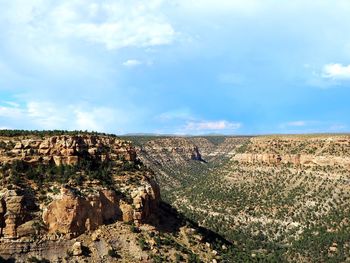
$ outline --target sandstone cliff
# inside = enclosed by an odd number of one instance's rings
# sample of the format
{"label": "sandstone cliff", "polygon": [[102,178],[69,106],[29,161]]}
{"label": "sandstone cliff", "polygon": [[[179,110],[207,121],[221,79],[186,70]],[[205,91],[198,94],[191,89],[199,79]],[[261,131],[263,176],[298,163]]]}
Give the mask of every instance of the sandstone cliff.
{"label": "sandstone cliff", "polygon": [[79,161],[87,157],[102,161],[107,161],[110,159],[114,161],[119,160],[132,161],[136,161],[136,153],[134,148],[128,142],[105,136],[91,136],[87,135],[79,136],[66,136],[54,136],[42,139],[36,138],[25,139],[19,138],[0,138],[3,146],[0,150],[0,162],[3,164],[17,160],[21,160],[33,164],[54,162],[57,165],[76,165]]}
{"label": "sandstone cliff", "polygon": [[87,231],[92,231],[101,226],[118,220],[140,224],[149,220],[157,211],[160,199],[159,187],[150,170],[145,169],[137,158],[135,150],[129,142],[105,136],[85,136],[56,136],[45,138],[35,138],[25,139],[21,137],[9,138],[0,138],[1,143],[0,156],[0,172],[2,189],[0,193],[0,239],[13,239],[29,241],[35,236],[42,239],[73,238]]}
{"label": "sandstone cliff", "polygon": [[244,153],[235,154],[232,159],[240,162],[255,163],[263,163],[272,165],[281,164],[303,165],[310,166],[342,166],[346,168],[350,168],[350,136],[320,136],[280,136],[258,137],[251,139],[244,149]]}

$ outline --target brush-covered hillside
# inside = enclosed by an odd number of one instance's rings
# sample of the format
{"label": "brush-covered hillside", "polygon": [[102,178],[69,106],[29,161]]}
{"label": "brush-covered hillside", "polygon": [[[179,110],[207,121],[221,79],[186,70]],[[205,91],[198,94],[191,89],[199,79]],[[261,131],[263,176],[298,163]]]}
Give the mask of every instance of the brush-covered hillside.
{"label": "brush-covered hillside", "polygon": [[350,260],[350,135],[328,135],[298,135],[243,137],[217,136],[189,137],[129,137],[137,146],[137,151],[143,162],[154,170],[161,189],[162,198],[184,214],[201,225],[221,234],[236,246],[237,252],[234,257],[234,262],[345,262]]}

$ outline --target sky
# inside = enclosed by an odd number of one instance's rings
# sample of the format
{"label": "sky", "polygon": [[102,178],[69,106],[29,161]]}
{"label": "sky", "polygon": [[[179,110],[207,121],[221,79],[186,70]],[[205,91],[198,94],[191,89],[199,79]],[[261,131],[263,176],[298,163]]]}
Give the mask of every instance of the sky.
{"label": "sky", "polygon": [[257,134],[280,133],[341,133],[350,132],[350,0],[195,0],[12,0],[0,0],[0,129],[44,129],[89,130],[118,134],[135,133],[188,134]]}

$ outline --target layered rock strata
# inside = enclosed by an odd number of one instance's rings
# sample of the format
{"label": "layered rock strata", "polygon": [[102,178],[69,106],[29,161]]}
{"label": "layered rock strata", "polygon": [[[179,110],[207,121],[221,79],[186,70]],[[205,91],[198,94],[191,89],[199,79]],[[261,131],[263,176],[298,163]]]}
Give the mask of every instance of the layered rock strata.
{"label": "layered rock strata", "polygon": [[[108,186],[98,181],[87,178],[81,185],[74,183],[60,184],[59,180],[54,182],[45,182],[45,186],[40,186],[26,177],[26,171],[22,172],[18,175],[25,181],[18,185],[8,184],[9,180],[4,178],[16,173],[11,171],[6,174],[1,173],[3,188],[0,192],[0,238],[7,240],[25,238],[31,238],[35,235],[55,235],[69,238],[77,236],[87,231],[95,230],[101,225],[118,220],[141,224],[149,220],[152,214],[156,213],[160,199],[159,186],[153,177],[153,173],[142,166],[137,157],[135,149],[130,143],[113,137],[103,136],[78,135],[76,136],[56,136],[44,138],[36,138],[24,139],[20,137],[10,138],[0,138],[1,145],[3,146],[0,150],[0,167],[9,167],[17,161],[25,163],[27,167],[36,167],[40,164],[55,166],[75,166],[82,162],[89,161],[100,164],[108,164],[111,168],[109,172],[110,181]],[[83,171],[76,173],[81,177],[87,177]]]}

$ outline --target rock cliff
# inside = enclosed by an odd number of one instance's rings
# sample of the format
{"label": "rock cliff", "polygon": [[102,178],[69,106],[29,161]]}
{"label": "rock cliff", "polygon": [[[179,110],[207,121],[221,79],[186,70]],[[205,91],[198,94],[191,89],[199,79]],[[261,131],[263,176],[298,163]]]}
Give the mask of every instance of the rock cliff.
{"label": "rock cliff", "polygon": [[23,139],[21,138],[0,138],[3,146],[0,149],[0,162],[3,164],[17,160],[22,160],[30,164],[47,163],[53,162],[57,165],[76,165],[81,160],[88,158],[92,158],[101,161],[115,160],[136,161],[136,153],[134,148],[128,142],[105,136],[91,136],[87,135],[79,136],[62,136],[54,136],[42,139],[36,138]]}
{"label": "rock cliff", "polygon": [[[3,239],[11,239],[30,238],[33,234],[48,235],[63,235],[68,238],[75,237],[87,231],[93,231],[101,225],[120,220],[140,224],[147,221],[156,212],[160,200],[159,187],[153,177],[153,173],[143,167],[137,158],[135,150],[129,142],[108,137],[100,136],[55,136],[47,138],[0,138],[2,147],[0,151],[1,183],[3,188],[0,193],[0,234]],[[63,183],[60,176],[69,178]],[[54,170],[58,174],[52,174]]]}
{"label": "rock cliff", "polygon": [[254,164],[255,163],[262,163],[271,165],[286,164],[312,166],[341,166],[346,168],[350,168],[350,137],[348,136],[294,136],[277,136],[273,137],[257,137],[252,139],[246,146],[244,153],[238,153],[233,156],[232,160]]}

